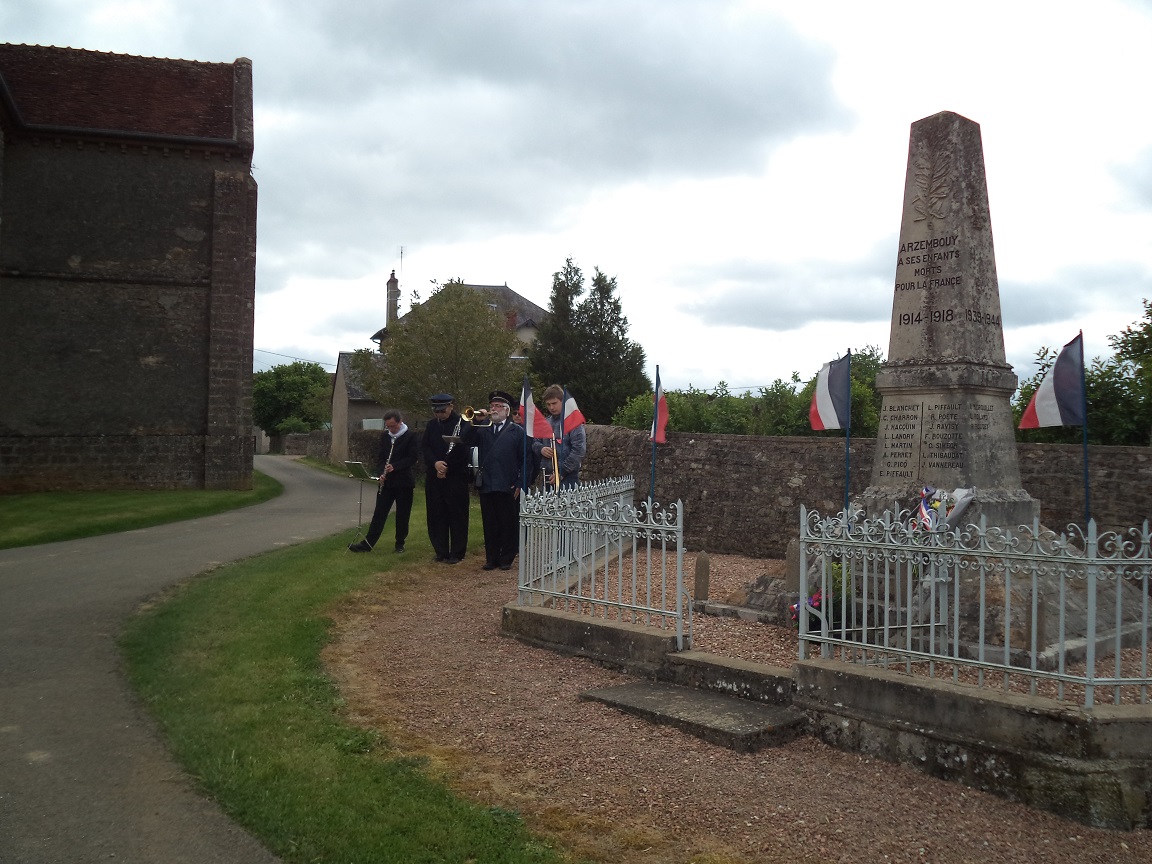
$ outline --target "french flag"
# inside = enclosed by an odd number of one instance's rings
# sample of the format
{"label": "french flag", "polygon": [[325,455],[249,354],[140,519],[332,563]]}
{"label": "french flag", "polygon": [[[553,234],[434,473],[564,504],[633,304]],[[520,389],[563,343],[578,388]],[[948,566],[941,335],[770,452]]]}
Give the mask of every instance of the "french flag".
{"label": "french flag", "polygon": [[659,366],[656,370],[654,401],[654,410],[653,419],[650,431],[650,441],[657,443],[666,443],[665,431],[669,418],[666,398],[660,381]]}
{"label": "french flag", "polygon": [[569,433],[577,427],[585,423],[586,421],[575,400],[572,396],[568,394],[566,387],[564,393],[564,400],[562,408],[562,429],[564,434]]}
{"label": "french flag", "polygon": [[1066,344],[1032,396],[1019,425],[1020,430],[1052,426],[1083,426],[1085,422],[1084,403],[1085,399],[1082,333]]}
{"label": "french flag", "polygon": [[541,414],[533,401],[531,388],[527,375],[523,380],[520,410],[523,416],[524,427],[529,437],[552,439],[554,434],[552,429],[546,418]]}
{"label": "french flag", "polygon": [[843,358],[824,364],[818,375],[809,413],[811,428],[818,431],[822,430],[848,428],[850,420],[850,352]]}

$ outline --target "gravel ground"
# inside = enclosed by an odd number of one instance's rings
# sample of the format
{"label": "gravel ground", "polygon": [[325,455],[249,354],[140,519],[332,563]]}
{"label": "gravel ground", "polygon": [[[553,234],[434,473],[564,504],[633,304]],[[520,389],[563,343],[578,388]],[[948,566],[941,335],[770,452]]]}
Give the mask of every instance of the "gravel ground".
{"label": "gravel ground", "polygon": [[[424,757],[458,791],[486,805],[518,811],[533,829],[553,838],[580,859],[644,864],[750,862],[1129,862],[1152,863],[1152,831],[1117,832],[1094,829],[895,765],[835,750],[807,737],[755,754],[740,754],[577,698],[582,691],[625,682],[629,677],[586,661],[523,645],[498,633],[501,606],[515,598],[514,574],[482,572],[475,555],[454,568],[414,562],[400,572],[382,575],[372,588],[351,598],[334,613],[334,640],[323,655],[356,723],[381,730],[400,751]],[[790,629],[697,615],[693,648],[788,667],[796,657],[796,636]],[[711,598],[718,600],[765,573],[781,573],[782,562],[712,555]],[[686,555],[685,573],[692,574],[695,556]]]}

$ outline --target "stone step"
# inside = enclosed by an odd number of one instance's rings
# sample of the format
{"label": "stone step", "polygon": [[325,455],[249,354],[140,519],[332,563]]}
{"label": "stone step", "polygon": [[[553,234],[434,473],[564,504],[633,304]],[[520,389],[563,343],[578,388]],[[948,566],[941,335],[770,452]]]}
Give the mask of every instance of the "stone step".
{"label": "stone step", "polygon": [[581,699],[599,702],[659,724],[669,725],[708,742],[740,752],[752,752],[789,741],[804,731],[804,715],[790,706],[764,704],[707,691],[654,681],[636,681],[614,687],[588,691],[579,695]]}

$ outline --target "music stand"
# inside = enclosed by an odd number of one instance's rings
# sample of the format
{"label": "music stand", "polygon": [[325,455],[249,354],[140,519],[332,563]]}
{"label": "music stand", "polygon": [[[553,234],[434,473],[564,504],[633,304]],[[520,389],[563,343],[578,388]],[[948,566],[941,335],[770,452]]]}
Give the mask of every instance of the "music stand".
{"label": "music stand", "polygon": [[379,477],[372,474],[361,461],[345,461],[344,463],[349,472],[349,476],[360,481],[358,484],[358,523],[356,536],[358,540],[367,540],[362,531],[362,499],[363,481],[378,481]]}

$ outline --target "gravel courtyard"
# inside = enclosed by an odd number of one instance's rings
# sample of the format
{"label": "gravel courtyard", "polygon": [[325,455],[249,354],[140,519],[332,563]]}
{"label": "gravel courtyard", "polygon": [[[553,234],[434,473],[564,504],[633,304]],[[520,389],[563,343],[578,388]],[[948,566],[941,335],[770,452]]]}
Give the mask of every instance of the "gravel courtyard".
{"label": "gravel courtyard", "polygon": [[[745,862],[1086,862],[1148,864],[1152,859],[1152,831],[1116,832],[1095,829],[898,766],[834,750],[809,737],[755,754],[738,754],[578,698],[582,691],[625,682],[629,677],[589,662],[530,647],[499,635],[500,607],[515,598],[515,573],[480,571],[481,559],[474,556],[454,567],[414,562],[378,581],[335,611],[333,639],[323,658],[347,701],[348,717],[358,724],[382,730],[402,752],[422,757],[458,791],[488,806],[518,811],[530,826],[588,860],[650,864]],[[796,639],[791,629],[697,615],[693,648],[787,667],[796,657]],[[718,600],[764,573],[778,572],[783,563],[713,554],[711,597]],[[685,573],[693,573],[694,556],[686,554]]]}

